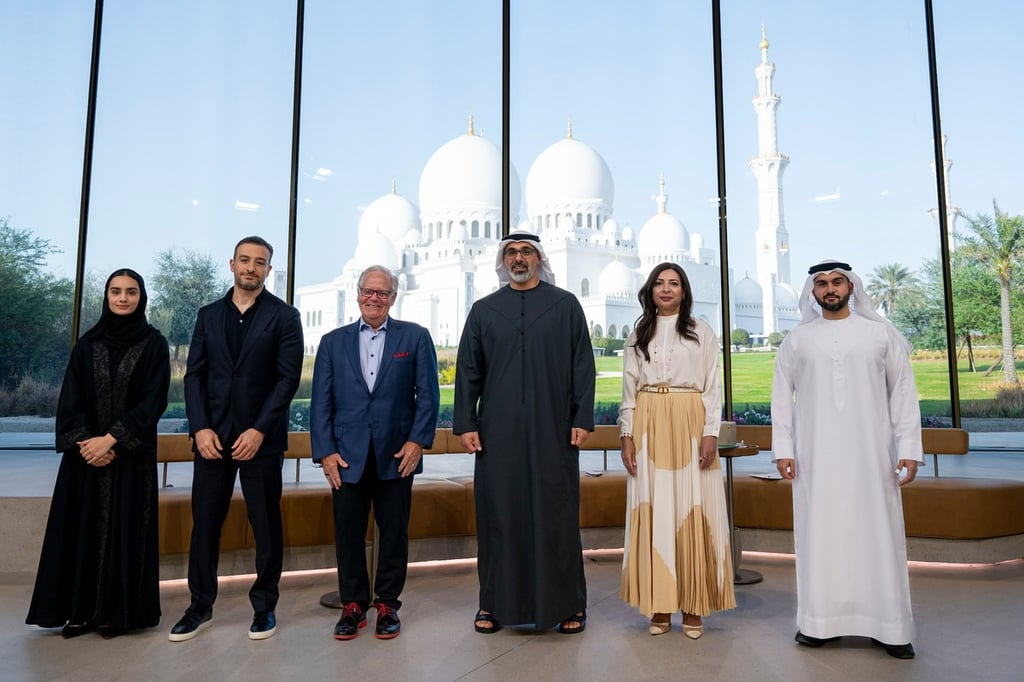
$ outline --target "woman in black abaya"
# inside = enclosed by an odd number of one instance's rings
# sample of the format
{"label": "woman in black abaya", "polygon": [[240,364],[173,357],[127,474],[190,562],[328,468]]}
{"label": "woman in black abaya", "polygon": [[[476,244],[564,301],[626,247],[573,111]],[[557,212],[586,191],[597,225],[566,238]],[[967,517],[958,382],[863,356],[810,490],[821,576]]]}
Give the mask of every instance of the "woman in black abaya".
{"label": "woman in black abaya", "polygon": [[62,635],[68,639],[98,629],[105,638],[158,624],[160,615],[158,557],[156,455],[157,422],[166,408],[170,372],[168,346],[164,337],[146,321],[147,295],[142,277],[130,269],[119,269],[107,279],[101,320],[81,337],[73,349],[61,389],[56,418],[56,449],[63,454],[54,489],[32,600],[26,622],[44,627],[62,627]]}

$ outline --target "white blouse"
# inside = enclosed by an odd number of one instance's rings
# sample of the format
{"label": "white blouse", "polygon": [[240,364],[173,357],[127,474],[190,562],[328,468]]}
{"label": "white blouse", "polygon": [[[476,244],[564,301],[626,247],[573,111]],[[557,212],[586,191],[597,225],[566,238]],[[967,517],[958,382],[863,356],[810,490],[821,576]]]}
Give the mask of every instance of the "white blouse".
{"label": "white blouse", "polygon": [[718,364],[719,344],[711,327],[701,320],[695,320],[695,329],[699,343],[681,336],[675,331],[678,315],[658,316],[656,332],[648,347],[650,362],[636,349],[636,334],[634,329],[627,340],[623,355],[624,363],[621,406],[618,423],[622,433],[632,433],[632,420],[639,388],[645,385],[666,385],[674,387],[689,388],[701,393],[706,413],[703,434],[718,437],[720,428],[722,404]]}

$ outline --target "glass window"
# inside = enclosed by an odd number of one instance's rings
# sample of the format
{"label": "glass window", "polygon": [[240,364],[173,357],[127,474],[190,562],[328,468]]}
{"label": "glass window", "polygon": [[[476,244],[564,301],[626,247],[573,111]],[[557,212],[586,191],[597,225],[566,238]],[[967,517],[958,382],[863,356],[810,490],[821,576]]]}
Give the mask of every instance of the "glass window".
{"label": "glass window", "polygon": [[[733,406],[741,421],[749,409],[752,420],[768,411],[774,348],[799,319],[798,300],[810,265],[829,258],[850,262],[877,306],[897,322],[929,263],[939,256],[938,227],[928,212],[936,203],[929,89],[924,13],[918,4],[865,3],[829,6],[787,1],[770,4],[737,0],[723,5],[723,50],[730,260],[732,275]],[[947,420],[950,413],[945,361],[908,334],[919,350],[913,361],[924,415]]]}
{"label": "glass window", "polygon": [[[967,6],[954,2],[935,2],[935,27],[942,127],[945,137],[944,162],[947,178],[947,222],[953,235],[951,263],[962,425],[969,430],[1018,431],[1017,419],[1024,416],[1024,394],[1020,385],[1024,364],[1018,348],[1024,340],[1024,206],[1019,189],[1024,185],[1017,144],[1007,143],[1020,137],[1021,88],[1008,85],[1019,81],[1014,35],[1024,16],[1024,9],[1014,3],[988,1]],[[936,290],[936,278],[929,273],[927,296],[923,298],[921,322],[927,322],[927,312],[941,301],[941,289]]]}
{"label": "glass window", "polygon": [[116,267],[130,266],[146,278],[150,297],[150,320],[169,337],[173,362],[169,415],[184,415],[180,381],[197,308],[223,294],[231,281],[228,264],[237,240],[248,235],[261,235],[276,248],[272,264],[281,267],[267,278],[268,288],[283,297],[287,241],[295,6],[278,2],[239,3],[228,0],[194,0],[176,3],[144,3],[116,0],[105,3],[94,165],[86,267],[91,276],[104,277]]}
{"label": "glass window", "polygon": [[82,181],[82,165],[94,11],[90,3],[63,3],[16,0],[0,4],[0,42],[4,47],[4,59],[0,60],[0,91],[5,93],[6,105],[0,109],[0,146],[4,158],[0,168],[0,301],[4,332],[0,337],[0,415],[53,415],[71,341],[71,326]]}
{"label": "glass window", "polygon": [[[455,351],[466,315],[475,298],[490,292],[494,265],[494,244],[501,227],[501,4],[464,1],[419,4],[390,0],[374,3],[339,3],[322,0],[306,0],[301,150],[296,262],[296,303],[302,310],[323,309],[322,326],[307,332],[306,344],[316,349],[323,334],[359,318],[358,299],[354,292],[360,271],[373,264],[388,266],[399,276],[399,294],[391,315],[426,326],[438,346],[453,348],[438,354],[441,372],[454,365]],[[451,387],[442,391],[442,421],[450,419]]]}
{"label": "glass window", "polygon": [[[706,315],[717,332],[721,326],[720,263],[716,195],[715,128],[710,3],[696,1],[646,1],[631,3],[572,1],[514,0],[511,5],[511,158],[524,180],[519,224],[541,235],[559,285],[573,292],[584,292],[584,281],[589,281],[589,295],[582,301],[595,343],[610,355],[625,344],[616,331],[632,326],[641,312],[635,295],[654,265],[667,260],[682,264],[694,288],[694,315]],[[598,379],[598,422],[614,423],[621,397],[621,377]],[[572,41],[574,35],[588,35],[586,44]]]}

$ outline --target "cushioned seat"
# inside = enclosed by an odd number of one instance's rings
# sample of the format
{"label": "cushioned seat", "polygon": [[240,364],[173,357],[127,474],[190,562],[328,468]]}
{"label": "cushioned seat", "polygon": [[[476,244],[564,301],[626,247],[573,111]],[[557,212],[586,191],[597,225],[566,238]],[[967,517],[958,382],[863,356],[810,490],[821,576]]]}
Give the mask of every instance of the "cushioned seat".
{"label": "cushioned seat", "polygon": [[[958,477],[938,478],[918,477],[915,481],[901,489],[906,535],[910,537],[953,539],[987,539],[1024,533],[1024,481]],[[736,475],[734,479],[734,516],[737,527],[776,530],[792,530],[793,525],[791,480],[764,480],[745,475]]]}
{"label": "cushioned seat", "polygon": [[[158,505],[159,537],[159,554],[188,554],[192,527],[191,502],[191,488],[165,488],[159,490]],[[220,546],[222,551],[243,549],[251,545],[250,533],[244,500],[240,490],[236,490],[233,494],[226,519],[222,530]]]}
{"label": "cushioned seat", "polygon": [[625,527],[627,476],[626,472],[613,472],[607,471],[598,476],[580,475],[580,528]]}
{"label": "cushioned seat", "polygon": [[467,534],[466,516],[468,492],[466,487],[458,482],[442,478],[435,478],[420,475],[414,478],[412,502],[410,513],[409,535],[410,539],[453,536],[459,536]]}

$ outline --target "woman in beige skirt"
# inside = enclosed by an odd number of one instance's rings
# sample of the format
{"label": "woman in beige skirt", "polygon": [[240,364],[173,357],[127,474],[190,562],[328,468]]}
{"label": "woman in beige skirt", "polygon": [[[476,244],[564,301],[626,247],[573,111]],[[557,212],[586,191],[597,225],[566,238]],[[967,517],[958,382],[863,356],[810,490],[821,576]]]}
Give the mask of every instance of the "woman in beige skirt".
{"label": "woman in beige skirt", "polygon": [[638,295],[643,312],[626,343],[620,421],[623,463],[629,474],[621,597],[650,619],[649,632],[654,636],[671,630],[671,613],[681,610],[684,635],[697,640],[703,633],[702,617],[714,611],[735,608],[735,600],[723,477],[716,443],[722,413],[716,334],[704,322],[692,318],[692,293],[686,274],[677,263],[662,263],[654,268]]}

